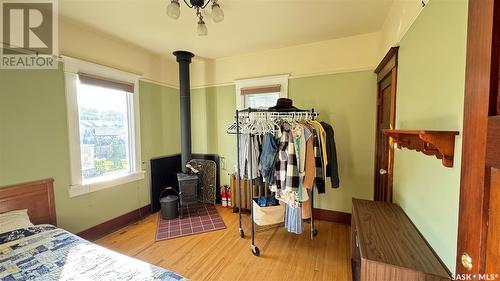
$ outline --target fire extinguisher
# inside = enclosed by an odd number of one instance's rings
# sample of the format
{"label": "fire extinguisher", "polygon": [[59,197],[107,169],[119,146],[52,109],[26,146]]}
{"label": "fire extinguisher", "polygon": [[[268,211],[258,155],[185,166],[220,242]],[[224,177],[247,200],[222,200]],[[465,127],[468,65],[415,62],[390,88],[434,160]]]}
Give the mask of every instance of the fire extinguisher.
{"label": "fire extinguisher", "polygon": [[221,189],[222,206],[223,208],[224,206],[224,208],[228,206],[227,195],[227,191],[225,186],[222,186]]}
{"label": "fire extinguisher", "polygon": [[227,186],[226,186],[227,202],[227,206],[231,208],[232,206],[232,196],[230,188]]}

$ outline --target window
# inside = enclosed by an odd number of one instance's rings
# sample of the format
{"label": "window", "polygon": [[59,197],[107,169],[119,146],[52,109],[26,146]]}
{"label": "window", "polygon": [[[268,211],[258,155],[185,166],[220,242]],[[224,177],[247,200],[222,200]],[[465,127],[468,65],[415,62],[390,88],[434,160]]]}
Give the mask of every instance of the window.
{"label": "window", "polygon": [[113,69],[69,58],[64,58],[65,66],[66,90],[68,113],[68,121],[72,183],[70,189],[70,197],[141,179],[145,176],[140,167],[140,158],[139,119],[137,89],[138,76]]}
{"label": "window", "polygon": [[273,92],[271,93],[265,93],[259,94],[245,95],[244,100],[244,107],[246,108],[250,107],[255,108],[268,108],[274,106],[279,97],[279,92]]}
{"label": "window", "polygon": [[130,147],[129,114],[129,104],[128,100],[131,93],[110,88],[86,84],[80,78],[77,85],[77,99],[79,118],[79,124],[82,174],[83,182],[88,181],[97,180],[102,177],[126,173],[130,173],[131,151],[134,149]]}
{"label": "window", "polygon": [[281,75],[279,76],[275,76],[241,80],[236,80],[236,90],[237,108],[242,109],[250,107],[255,108],[268,108],[275,105],[278,98],[287,98],[288,75]]}

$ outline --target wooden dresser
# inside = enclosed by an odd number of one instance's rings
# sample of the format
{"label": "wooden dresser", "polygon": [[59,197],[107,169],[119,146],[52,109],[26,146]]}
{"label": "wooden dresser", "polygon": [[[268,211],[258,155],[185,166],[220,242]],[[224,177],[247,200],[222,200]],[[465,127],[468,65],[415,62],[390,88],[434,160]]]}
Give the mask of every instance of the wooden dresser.
{"label": "wooden dresser", "polygon": [[353,199],[352,222],[352,260],[353,280],[370,281],[432,281],[451,280],[450,273],[401,208],[396,204],[366,200]]}

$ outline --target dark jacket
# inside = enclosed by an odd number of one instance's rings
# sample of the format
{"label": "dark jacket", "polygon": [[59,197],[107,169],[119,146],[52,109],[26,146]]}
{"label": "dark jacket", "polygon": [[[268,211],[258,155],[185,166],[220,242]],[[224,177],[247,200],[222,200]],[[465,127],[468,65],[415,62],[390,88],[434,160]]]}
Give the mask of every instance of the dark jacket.
{"label": "dark jacket", "polygon": [[337,161],[336,146],[335,144],[334,133],[332,126],[324,122],[320,122],[326,133],[326,141],[327,159],[328,163],[326,167],[326,176],[331,178],[332,188],[339,188],[340,184]]}

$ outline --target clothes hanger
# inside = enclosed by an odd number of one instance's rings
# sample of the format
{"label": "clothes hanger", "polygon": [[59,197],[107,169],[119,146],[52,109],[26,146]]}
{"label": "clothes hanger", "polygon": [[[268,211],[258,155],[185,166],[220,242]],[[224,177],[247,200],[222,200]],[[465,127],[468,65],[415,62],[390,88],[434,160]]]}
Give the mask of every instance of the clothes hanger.
{"label": "clothes hanger", "polygon": [[281,138],[282,134],[281,125],[281,120],[279,116],[273,113],[272,112],[273,118],[274,134],[276,138]]}
{"label": "clothes hanger", "polygon": [[257,135],[259,132],[258,123],[256,118],[255,117],[252,121],[252,122],[249,128],[249,132],[252,134]]}
{"label": "clothes hanger", "polygon": [[253,120],[249,115],[247,122],[243,128],[243,132],[246,134],[250,133],[252,128]]}
{"label": "clothes hanger", "polygon": [[271,132],[271,130],[269,124],[269,117],[267,113],[266,113],[262,115],[264,116],[262,117],[266,117],[261,120],[262,123],[263,133],[264,134]]}

